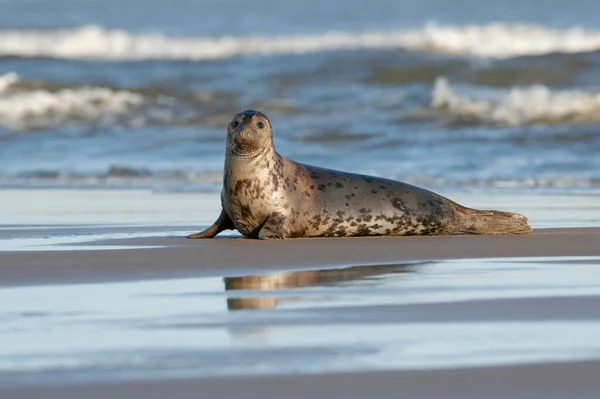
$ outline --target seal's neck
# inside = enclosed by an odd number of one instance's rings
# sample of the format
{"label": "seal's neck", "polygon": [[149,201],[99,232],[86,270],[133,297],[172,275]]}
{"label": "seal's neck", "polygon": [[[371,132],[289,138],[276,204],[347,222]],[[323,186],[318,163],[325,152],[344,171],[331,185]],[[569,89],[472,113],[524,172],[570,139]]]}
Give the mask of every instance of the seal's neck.
{"label": "seal's neck", "polygon": [[224,179],[242,179],[248,176],[254,176],[268,174],[269,171],[278,170],[281,166],[281,157],[271,145],[256,153],[249,155],[228,153],[226,156],[224,169]]}

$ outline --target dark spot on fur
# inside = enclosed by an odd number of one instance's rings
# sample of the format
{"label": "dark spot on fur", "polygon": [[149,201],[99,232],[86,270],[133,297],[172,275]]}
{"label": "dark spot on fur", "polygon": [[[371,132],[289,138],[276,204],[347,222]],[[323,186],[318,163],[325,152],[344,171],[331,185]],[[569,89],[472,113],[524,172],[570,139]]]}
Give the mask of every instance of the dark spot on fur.
{"label": "dark spot on fur", "polygon": [[322,218],[320,214],[316,214],[312,219],[312,223],[311,224],[313,228],[318,229],[318,227],[320,227],[322,222]]}
{"label": "dark spot on fur", "polygon": [[314,190],[315,186],[314,185],[310,185],[310,189]]}
{"label": "dark spot on fur", "polygon": [[273,188],[272,186],[273,191],[277,191],[279,187],[279,181],[278,177],[276,173],[272,173],[272,182]]}
{"label": "dark spot on fur", "polygon": [[241,205],[240,208],[240,215],[242,218],[243,219],[249,219],[251,216],[251,210],[249,206],[245,205]]}
{"label": "dark spot on fur", "polygon": [[346,236],[346,228],[343,226],[339,226],[336,232],[335,231],[336,236],[337,236],[341,237]]}
{"label": "dark spot on fur", "polygon": [[403,211],[405,211],[406,207],[406,205],[404,201],[398,198],[393,198],[391,201],[393,207],[398,210]]}
{"label": "dark spot on fur", "polygon": [[325,185],[323,184],[319,184],[318,186],[318,190],[320,191],[324,191],[325,189]]}
{"label": "dark spot on fur", "polygon": [[333,223],[332,227],[336,227],[344,222],[344,218],[343,217],[345,213],[344,211],[338,211],[336,212],[337,218],[333,219]]}
{"label": "dark spot on fur", "polygon": [[436,234],[444,231],[444,229],[440,216],[435,214],[428,214],[417,218],[417,222],[420,224],[416,227],[421,227],[420,235],[421,234],[423,235]]}
{"label": "dark spot on fur", "polygon": [[290,233],[290,237],[294,238],[303,237],[306,235],[306,228],[303,228],[291,234]]}
{"label": "dark spot on fur", "polygon": [[285,216],[278,212],[275,212],[268,217],[261,225],[256,233],[265,238],[281,238],[285,237],[287,233],[286,231]]}
{"label": "dark spot on fur", "polygon": [[357,230],[357,234],[363,236],[369,235],[371,234],[371,230],[368,228],[366,224],[363,224],[359,225]]}
{"label": "dark spot on fur", "polygon": [[345,206],[348,207],[349,205],[349,203],[345,203]]}
{"label": "dark spot on fur", "polygon": [[336,188],[342,188],[345,186],[341,183],[339,182],[336,182]]}
{"label": "dark spot on fur", "polygon": [[246,190],[250,188],[252,184],[252,181],[249,179],[241,179],[236,182],[234,191],[235,191],[236,194],[239,194],[243,192],[241,191],[246,189]]}
{"label": "dark spot on fur", "polygon": [[373,189],[371,191],[372,194],[376,194],[379,192],[377,190]]}
{"label": "dark spot on fur", "polygon": [[276,212],[276,213],[271,214],[268,219],[269,224],[272,225],[280,226],[281,225],[285,222],[285,217],[280,213]]}

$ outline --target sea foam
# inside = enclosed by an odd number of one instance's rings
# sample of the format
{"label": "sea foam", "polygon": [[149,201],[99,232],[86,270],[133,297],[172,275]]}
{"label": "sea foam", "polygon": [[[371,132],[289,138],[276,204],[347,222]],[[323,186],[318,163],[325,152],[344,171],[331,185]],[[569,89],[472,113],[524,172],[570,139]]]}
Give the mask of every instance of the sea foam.
{"label": "sea foam", "polygon": [[102,119],[116,116],[144,103],[144,97],[137,93],[101,87],[94,87],[90,86],[71,88],[65,88],[54,91],[42,89],[22,89],[16,84],[20,82],[19,76],[13,72],[0,76],[0,124],[8,127],[13,130],[21,130],[61,124],[69,120],[79,120],[87,122],[96,122]]}
{"label": "sea foam", "polygon": [[450,84],[446,78],[438,78],[433,87],[431,107],[446,113],[453,118],[464,122],[514,126],[534,124],[591,123],[600,122],[600,92],[587,92],[576,89],[555,91],[543,85],[538,85],[523,87],[515,87],[503,90],[495,90],[485,95],[465,94]]}
{"label": "sea foam", "polygon": [[93,24],[70,29],[48,30],[0,30],[0,55],[8,56],[114,60],[166,59],[171,60],[210,60],[252,55],[297,54],[337,50],[374,49],[397,48],[438,53],[499,58],[546,54],[555,52],[570,53],[595,51],[600,49],[600,31],[579,28],[557,29],[531,24],[492,23],[484,25],[457,26],[429,23],[422,27],[413,29],[360,31],[356,32],[332,31],[308,35],[281,36],[211,37],[171,37],[160,34],[134,34],[125,30],[107,29]]}

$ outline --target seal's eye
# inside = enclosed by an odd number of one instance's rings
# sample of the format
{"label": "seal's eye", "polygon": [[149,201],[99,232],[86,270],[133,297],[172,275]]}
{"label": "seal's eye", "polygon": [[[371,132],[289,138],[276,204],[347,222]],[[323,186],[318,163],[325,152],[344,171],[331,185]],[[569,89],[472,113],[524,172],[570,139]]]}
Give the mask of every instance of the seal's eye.
{"label": "seal's eye", "polygon": [[231,124],[232,127],[235,128],[238,126],[239,126],[239,122],[236,120],[234,120]]}
{"label": "seal's eye", "polygon": [[264,127],[264,123],[262,122],[258,122],[257,125],[258,128],[263,129]]}

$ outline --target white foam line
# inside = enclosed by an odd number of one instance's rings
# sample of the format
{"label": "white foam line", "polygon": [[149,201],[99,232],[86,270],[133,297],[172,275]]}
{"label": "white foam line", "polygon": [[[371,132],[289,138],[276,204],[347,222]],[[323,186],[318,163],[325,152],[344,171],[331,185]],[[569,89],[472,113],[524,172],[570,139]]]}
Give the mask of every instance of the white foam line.
{"label": "white foam line", "polygon": [[400,48],[433,52],[488,57],[506,57],[547,54],[554,52],[576,53],[600,50],[600,31],[585,30],[581,28],[557,29],[531,24],[494,23],[483,25],[457,26],[429,23],[420,28],[400,30],[347,32],[333,31],[310,35],[279,36],[213,37],[170,37],[160,34],[146,34],[136,35],[124,30],[107,29],[93,24],[70,29],[39,31],[35,30],[0,30],[0,55],[81,59],[125,60],[162,59],[210,60],[251,55],[299,54],[323,51],[377,48]]}
{"label": "white foam line", "polygon": [[15,72],[0,75],[0,123],[16,130],[26,129],[31,127],[58,124],[70,119],[79,119],[89,121],[97,121],[104,118],[121,114],[133,108],[141,106],[145,101],[142,95],[128,91],[122,91],[99,87],[82,87],[70,89],[65,88],[54,92],[41,89],[27,91],[9,90],[19,81],[19,77]]}
{"label": "white foam line", "polygon": [[554,91],[544,85],[537,85],[525,87],[514,87],[507,90],[497,90],[485,96],[467,95],[451,85],[445,78],[438,78],[433,87],[431,107],[435,109],[443,110],[455,117],[463,120],[502,125],[515,126],[533,124],[590,123],[600,122],[600,92],[588,92],[576,89]]}

